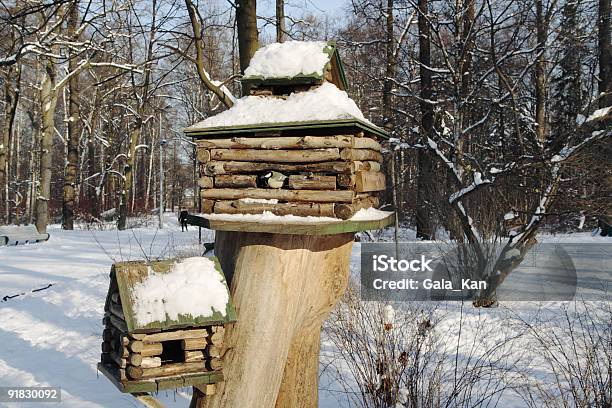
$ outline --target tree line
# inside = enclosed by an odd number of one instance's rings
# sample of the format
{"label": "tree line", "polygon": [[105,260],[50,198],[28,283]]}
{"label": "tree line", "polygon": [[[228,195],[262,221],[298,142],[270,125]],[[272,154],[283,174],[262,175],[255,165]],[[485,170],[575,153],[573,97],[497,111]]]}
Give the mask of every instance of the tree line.
{"label": "tree line", "polygon": [[520,251],[527,249],[541,225],[559,229],[575,228],[610,213],[610,133],[612,82],[610,31],[610,0],[437,0],[351,0],[334,19],[306,9],[287,8],[282,0],[277,0],[270,17],[253,0],[230,2],[162,0],[118,2],[67,0],[36,2],[3,0],[0,12],[0,65],[3,102],[0,153],[0,223],[35,222],[41,231],[51,222],[61,222],[64,229],[73,229],[76,220],[95,221],[115,212],[119,229],[128,227],[128,216],[146,213],[159,206],[160,160],[166,172],[165,202],[170,206],[196,206],[197,181],[193,144],[182,136],[182,128],[228,108],[240,94],[239,78],[259,44],[291,40],[337,40],[350,84],[349,92],[367,117],[391,134],[385,159],[389,182],[387,204],[396,208],[401,222],[415,227],[420,238],[433,239],[440,230],[461,241],[475,243],[486,238],[511,235]]}

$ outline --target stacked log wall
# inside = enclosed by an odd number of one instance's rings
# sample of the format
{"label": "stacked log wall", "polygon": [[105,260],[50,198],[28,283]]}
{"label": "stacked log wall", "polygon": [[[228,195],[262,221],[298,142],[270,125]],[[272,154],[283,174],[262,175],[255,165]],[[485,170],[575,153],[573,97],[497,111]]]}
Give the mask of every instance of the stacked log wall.
{"label": "stacked log wall", "polygon": [[[101,363],[113,366],[118,373],[120,381],[142,380],[202,372],[222,370],[221,355],[224,330],[223,326],[212,326],[189,329],[162,331],[147,333],[129,333],[123,314],[118,292],[109,294],[103,320],[102,345]],[[181,350],[180,357],[169,359],[164,357],[164,351],[169,342],[179,342]]]}
{"label": "stacked log wall", "polygon": [[[353,216],[359,209],[379,206],[378,192],[385,190],[385,175],[381,172],[382,150],[380,143],[360,132],[354,135],[316,136],[285,136],[235,137],[197,140],[197,144],[200,173],[198,184],[200,188],[201,211],[206,214],[259,214],[268,210],[277,215],[317,216],[347,219]],[[272,170],[287,176],[282,188],[272,188],[262,184],[262,177]]]}

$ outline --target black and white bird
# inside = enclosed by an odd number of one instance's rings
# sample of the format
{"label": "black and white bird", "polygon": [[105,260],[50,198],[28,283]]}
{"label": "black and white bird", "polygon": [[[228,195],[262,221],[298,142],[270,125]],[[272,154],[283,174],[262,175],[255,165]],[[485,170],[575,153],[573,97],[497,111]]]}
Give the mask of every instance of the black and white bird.
{"label": "black and white bird", "polygon": [[263,177],[268,187],[278,189],[282,188],[286,179],[288,178],[287,176],[279,172],[273,171],[269,171],[271,172],[266,173]]}

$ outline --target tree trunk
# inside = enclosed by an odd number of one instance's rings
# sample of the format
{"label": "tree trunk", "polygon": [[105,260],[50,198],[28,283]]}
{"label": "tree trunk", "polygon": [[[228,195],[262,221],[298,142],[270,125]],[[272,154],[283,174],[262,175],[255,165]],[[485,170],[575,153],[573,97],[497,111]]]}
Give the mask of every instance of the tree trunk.
{"label": "tree trunk", "polygon": [[[433,106],[428,102],[432,96],[432,73],[429,68],[431,63],[430,36],[430,30],[427,17],[428,11],[428,0],[419,0],[418,5],[419,10],[418,17],[419,39],[420,85],[420,92],[421,100],[420,104],[421,116],[421,129],[423,136],[423,144],[427,146],[427,138],[431,137],[433,128]],[[432,164],[430,154],[427,150],[423,149],[418,151],[418,169],[416,213],[417,238],[426,240],[433,239],[434,235],[430,211],[429,194],[429,186],[433,181],[431,180],[432,170]]]}
{"label": "tree trunk", "polygon": [[602,108],[612,106],[612,63],[611,26],[611,0],[599,0],[598,38],[599,58],[599,94],[607,94],[599,100],[599,105]]}
{"label": "tree trunk", "polygon": [[117,227],[120,230],[125,230],[127,227],[127,217],[129,205],[129,199],[133,189],[133,181],[134,179],[133,174],[136,156],[136,148],[141,134],[142,124],[139,118],[130,133],[130,145],[127,159],[123,173],[122,187],[119,210],[119,215]]}
{"label": "tree trunk", "polygon": [[[74,226],[75,192],[79,159],[79,99],[78,101],[79,92],[78,88],[79,84],[78,74],[71,77],[68,84],[69,91],[68,114],[68,124],[67,153],[64,179],[62,219],[62,228],[66,230],[73,230]],[[75,36],[76,29],[78,24],[79,17],[78,0],[72,4],[68,18],[68,34],[73,37],[73,41],[78,41],[78,36]],[[71,50],[68,65],[68,72],[74,71],[77,66],[77,57]]]}
{"label": "tree trunk", "polygon": [[286,30],[285,23],[284,0],[276,0],[276,41],[280,43],[284,42],[285,32]]}
{"label": "tree trunk", "polygon": [[387,132],[391,133],[393,130],[393,120],[392,97],[393,80],[395,76],[394,39],[394,17],[393,13],[394,7],[394,0],[387,0],[386,15],[386,43],[385,47],[386,58],[385,77],[383,81],[383,98],[382,102],[383,106],[383,126]]}
{"label": "tree trunk", "polygon": [[42,118],[41,122],[40,155],[40,185],[38,195],[36,199],[36,226],[39,233],[46,233],[48,221],[48,207],[51,195],[52,161],[53,151],[54,119],[57,100],[57,92],[55,88],[56,74],[56,68],[54,62],[48,60],[45,66],[45,74],[40,95],[41,109],[41,114]]}
{"label": "tree trunk", "polygon": [[21,70],[19,66],[14,67],[9,67],[7,71],[7,76],[5,80],[5,115],[0,142],[0,222],[9,223],[8,186],[8,171],[10,160],[10,148],[13,132],[13,127],[17,109],[20,91],[20,82]]}
{"label": "tree trunk", "polygon": [[536,16],[536,37],[537,45],[536,50],[537,54],[535,66],[535,111],[536,135],[539,142],[543,147],[545,145],[546,131],[545,113],[546,95],[546,74],[545,47],[547,32],[542,0],[535,0]]}
{"label": "tree trunk", "polygon": [[204,398],[200,395],[194,396],[195,406],[216,407],[256,407],[260,408],[285,407],[317,407],[318,387],[318,363],[320,327],[331,309],[342,295],[348,282],[349,262],[354,234],[344,234],[324,236],[310,236],[217,231],[215,246],[217,255],[230,285],[233,300],[240,313],[240,320],[226,329],[222,353],[225,382],[219,383],[216,394]]}
{"label": "tree trunk", "polygon": [[[117,226],[118,230],[125,230],[127,227],[127,219],[129,200],[132,193],[133,193],[134,169],[136,162],[136,148],[141,137],[143,125],[143,118],[145,114],[145,110],[148,99],[149,87],[151,79],[151,69],[149,66],[146,70],[142,85],[142,90],[137,108],[136,121],[130,132],[130,145],[126,163],[123,172],[122,188],[120,197],[119,216]],[[152,61],[156,31],[156,23],[157,1],[153,0],[151,6],[152,14],[147,47],[147,61]]]}
{"label": "tree trunk", "polygon": [[252,57],[258,48],[259,47],[256,10],[256,0],[237,0],[236,14],[240,63],[240,67],[242,74],[248,66]]}

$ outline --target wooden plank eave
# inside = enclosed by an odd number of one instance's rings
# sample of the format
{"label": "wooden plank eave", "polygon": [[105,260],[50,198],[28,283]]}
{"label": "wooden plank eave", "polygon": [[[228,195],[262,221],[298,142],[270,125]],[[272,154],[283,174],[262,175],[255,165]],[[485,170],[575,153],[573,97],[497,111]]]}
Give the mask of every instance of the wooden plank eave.
{"label": "wooden plank eave", "polygon": [[293,235],[327,235],[356,232],[380,229],[387,227],[394,224],[394,213],[390,213],[387,217],[377,220],[346,220],[334,222],[306,223],[259,222],[231,221],[206,218],[205,216],[191,215],[187,215],[187,223],[189,224],[214,230],[284,234]]}

